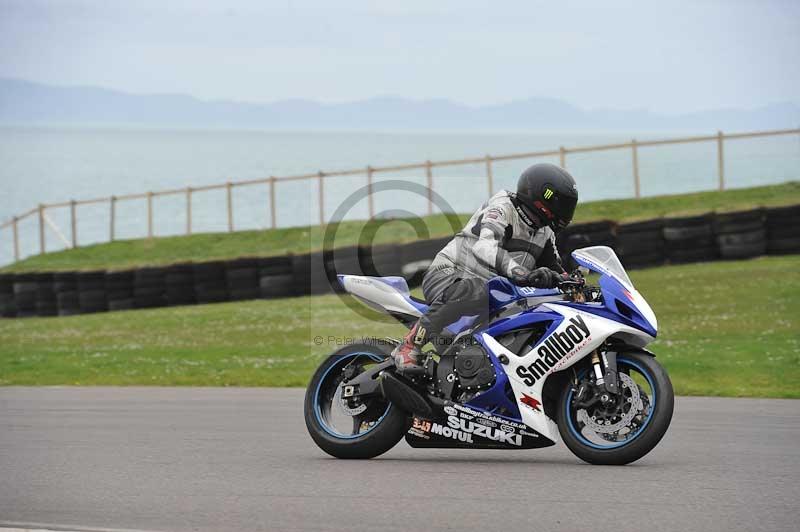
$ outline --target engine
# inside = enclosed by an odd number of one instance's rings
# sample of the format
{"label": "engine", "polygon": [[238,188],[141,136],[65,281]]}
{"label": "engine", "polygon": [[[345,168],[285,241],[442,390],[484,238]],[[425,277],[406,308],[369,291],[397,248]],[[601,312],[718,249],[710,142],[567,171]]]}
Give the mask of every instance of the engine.
{"label": "engine", "polygon": [[495,369],[489,356],[479,344],[473,343],[465,346],[458,350],[455,355],[448,355],[442,356],[437,367],[436,378],[438,396],[460,402],[467,401],[476,395],[489,388],[494,384],[496,377]]}

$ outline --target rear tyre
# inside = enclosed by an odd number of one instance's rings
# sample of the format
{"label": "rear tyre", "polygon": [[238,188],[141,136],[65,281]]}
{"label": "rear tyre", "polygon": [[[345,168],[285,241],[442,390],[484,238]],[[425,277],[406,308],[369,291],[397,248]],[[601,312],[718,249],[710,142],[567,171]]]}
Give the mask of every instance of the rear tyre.
{"label": "rear tyre", "polygon": [[[372,458],[387,452],[402,439],[409,426],[409,419],[407,414],[381,397],[373,398],[361,405],[344,401],[340,395],[345,368],[356,368],[358,373],[368,366],[384,361],[390,354],[389,346],[373,345],[366,343],[359,343],[340,349],[326,359],[313,376],[306,393],[304,407],[304,417],[309,434],[317,445],[328,454],[337,458],[350,459],[363,459]],[[354,416],[351,412],[360,412]]]}
{"label": "rear tyre", "polygon": [[[627,426],[612,434],[594,433],[588,425],[587,416],[581,414],[574,404],[575,392],[572,383],[568,383],[560,396],[557,420],[559,432],[565,444],[579,458],[589,463],[599,465],[623,465],[636,461],[652,450],[666,433],[671,421],[674,405],[674,394],[670,380],[665,370],[652,356],[641,353],[619,353],[617,357],[618,371],[631,377],[636,384],[642,401],[641,409]],[[611,422],[616,418],[610,416],[605,419],[594,413],[588,413],[589,418],[600,424]],[[584,370],[577,373],[579,382],[588,371]]]}

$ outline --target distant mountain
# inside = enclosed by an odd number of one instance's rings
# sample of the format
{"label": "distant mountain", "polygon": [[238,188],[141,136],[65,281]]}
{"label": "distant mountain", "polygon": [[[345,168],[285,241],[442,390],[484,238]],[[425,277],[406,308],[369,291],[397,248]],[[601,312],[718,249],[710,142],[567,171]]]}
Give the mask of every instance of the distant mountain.
{"label": "distant mountain", "polygon": [[324,104],[306,100],[287,100],[266,104],[241,103],[226,101],[205,101],[187,95],[169,94],[137,95],[94,87],[59,87],[0,77],[0,124],[95,124],[151,126],[294,128],[546,128],[658,129],[738,130],[799,127],[800,121],[800,106],[790,103],[775,104],[751,110],[719,109],[674,116],[661,115],[644,110],[586,110],[557,99],[535,98],[498,105],[475,107],[455,103],[444,99],[414,100],[391,97],[383,97],[348,103]]}

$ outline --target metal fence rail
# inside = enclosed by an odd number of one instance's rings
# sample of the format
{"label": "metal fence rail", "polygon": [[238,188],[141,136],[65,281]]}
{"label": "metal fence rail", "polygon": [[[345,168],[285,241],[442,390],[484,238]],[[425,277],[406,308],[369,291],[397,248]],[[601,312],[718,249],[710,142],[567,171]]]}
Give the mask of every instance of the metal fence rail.
{"label": "metal fence rail", "polygon": [[[79,200],[75,200],[39,205],[0,224],[0,231],[11,230],[14,261],[20,260],[19,223],[31,216],[38,216],[39,253],[46,253],[46,225],[50,225],[67,248],[78,247],[77,220],[79,206],[107,204],[110,216],[108,240],[113,242],[116,238],[117,203],[125,201],[146,199],[146,236],[151,239],[154,235],[153,210],[153,199],[159,197],[184,195],[186,210],[185,235],[193,234],[192,203],[194,193],[218,190],[226,190],[227,231],[234,232],[234,211],[233,188],[264,185],[268,187],[270,209],[269,226],[276,229],[276,183],[303,180],[316,181],[319,199],[319,223],[323,226],[326,222],[324,191],[326,177],[365,175],[368,191],[368,214],[371,219],[375,214],[372,186],[377,173],[413,170],[424,170],[428,189],[427,208],[428,215],[433,213],[433,169],[466,165],[485,165],[487,191],[490,195],[494,193],[493,162],[558,156],[560,165],[566,168],[568,164],[567,155],[573,154],[617,150],[630,150],[632,159],[632,177],[635,198],[641,197],[638,149],[644,147],[707,142],[717,142],[717,173],[719,191],[725,189],[725,173],[724,144],[726,140],[757,138],[800,134],[800,128],[738,133],[724,133],[720,131],[713,135],[708,135],[640,141],[632,138],[631,142],[572,147],[568,148],[563,146],[550,150],[449,160],[432,161],[388,166],[368,166],[364,168],[328,171],[280,177],[276,176],[208,185]],[[70,239],[66,237],[47,216],[47,209],[70,208]]]}

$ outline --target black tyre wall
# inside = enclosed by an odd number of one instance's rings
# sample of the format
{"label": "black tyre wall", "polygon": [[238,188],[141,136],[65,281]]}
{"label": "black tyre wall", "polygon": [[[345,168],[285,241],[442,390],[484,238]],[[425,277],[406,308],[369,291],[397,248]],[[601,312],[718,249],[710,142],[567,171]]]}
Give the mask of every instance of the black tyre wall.
{"label": "black tyre wall", "polygon": [[767,248],[767,240],[764,211],[760,208],[755,210],[724,213],[719,213],[715,215],[712,225],[716,238],[720,257],[724,259],[741,259],[763,255]]}
{"label": "black tyre wall", "polygon": [[110,311],[125,310],[135,308],[134,293],[134,271],[116,271],[114,272],[108,272],[106,276],[106,288],[108,307]]}
{"label": "black tyre wall", "polygon": [[293,289],[294,294],[299,296],[321,294],[329,293],[333,291],[333,283],[329,280],[325,265],[325,258],[323,252],[310,253],[312,254],[296,255],[292,257]]}
{"label": "black tyre wall", "polygon": [[54,275],[51,273],[40,273],[36,275],[37,288],[36,305],[37,316],[54,316],[58,315],[58,311],[56,295],[54,288]]}
{"label": "black tyre wall", "polygon": [[376,276],[399,276],[401,272],[399,246],[383,245],[374,245],[368,248],[361,248],[361,263],[363,267],[365,275]]}
{"label": "black tyre wall", "polygon": [[226,263],[221,261],[198,263],[192,265],[194,281],[194,291],[197,303],[212,303],[228,301],[229,295],[228,293],[226,271]]}
{"label": "black tyre wall", "polygon": [[[349,274],[379,276],[402,275],[412,287],[419,283],[433,258],[452,238],[446,237],[397,245],[355,246],[308,254],[172,265],[168,267],[109,272],[100,271],[33,274],[0,274],[0,317],[21,317],[142,308],[262,298],[271,298],[323,294],[341,290],[336,274]],[[618,225],[610,220],[570,226],[558,235],[557,246],[567,269],[576,267],[569,255],[574,249],[604,244],[615,249],[626,268],[652,267],[663,264],[746,258],[765,254],[800,254],[800,205],[676,218],[656,219]]]}
{"label": "black tyre wall", "polygon": [[269,257],[260,259],[258,263],[259,283],[260,297],[266,298],[290,297],[294,291],[293,284],[292,263],[290,257]]}
{"label": "black tyre wall", "polygon": [[173,306],[180,305],[188,305],[196,303],[194,271],[191,263],[171,265],[165,269],[165,294],[167,305]]}
{"label": "black tyre wall", "polygon": [[53,287],[55,295],[57,310],[58,315],[63,316],[75,315],[80,313],[80,308],[78,292],[78,275],[74,272],[59,272],[54,274],[53,279]]}
{"label": "black tyre wall", "polygon": [[669,218],[665,220],[663,231],[667,260],[672,263],[681,263],[714,260],[719,256],[712,228],[712,215],[704,215],[681,218]]}
{"label": "black tyre wall", "polygon": [[785,254],[800,253],[800,205],[774,208],[766,210],[767,252],[770,254]]}
{"label": "black tyre wall", "polygon": [[4,275],[0,274],[0,317],[7,318],[11,318],[16,317],[16,304],[14,294],[14,285],[15,275]]}
{"label": "black tyre wall", "polygon": [[234,301],[256,299],[260,298],[259,271],[259,259],[255,258],[244,258],[228,262],[226,269],[226,282],[230,300]]}
{"label": "black tyre wall", "polygon": [[16,310],[16,317],[34,317],[38,315],[37,310],[37,301],[38,283],[36,274],[19,274],[15,276],[13,287],[14,299]]}
{"label": "black tyre wall", "polygon": [[629,268],[650,267],[664,264],[666,258],[665,243],[663,235],[664,220],[659,219],[619,225],[617,229],[618,246],[617,250],[624,267]]}
{"label": "black tyre wall", "polygon": [[77,276],[78,296],[78,302],[81,313],[88,313],[103,312],[108,310],[107,291],[105,281],[106,273],[102,271],[93,271],[91,272],[79,272]]}
{"label": "black tyre wall", "polygon": [[133,294],[134,303],[136,308],[152,308],[161,307],[166,305],[166,292],[165,277],[166,273],[164,268],[153,267],[151,268],[141,268],[134,271]]}

